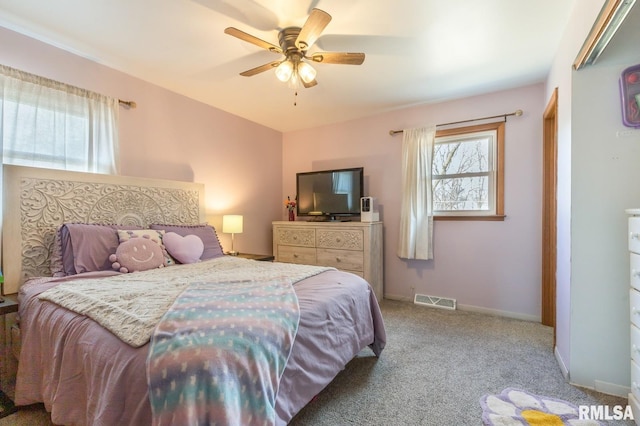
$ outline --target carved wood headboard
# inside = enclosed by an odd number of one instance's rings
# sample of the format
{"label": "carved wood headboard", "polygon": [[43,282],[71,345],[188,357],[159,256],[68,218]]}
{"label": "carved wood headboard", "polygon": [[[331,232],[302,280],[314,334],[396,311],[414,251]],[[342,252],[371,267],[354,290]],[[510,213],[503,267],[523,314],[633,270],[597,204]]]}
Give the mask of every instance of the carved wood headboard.
{"label": "carved wood headboard", "polygon": [[5,165],[4,172],[2,250],[2,269],[4,276],[4,294],[16,293],[26,278],[37,276],[50,276],[50,257],[57,227],[62,224],[72,222],[134,225],[145,227],[153,223],[196,224],[205,222],[204,185],[197,183],[86,173]]}

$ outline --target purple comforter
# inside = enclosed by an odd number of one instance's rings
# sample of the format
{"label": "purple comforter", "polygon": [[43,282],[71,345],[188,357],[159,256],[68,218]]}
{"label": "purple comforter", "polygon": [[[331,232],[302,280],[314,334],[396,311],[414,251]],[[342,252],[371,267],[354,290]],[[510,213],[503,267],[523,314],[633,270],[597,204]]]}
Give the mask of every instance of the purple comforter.
{"label": "purple comforter", "polygon": [[[20,317],[22,344],[16,388],[16,404],[21,405],[43,402],[55,424],[98,425],[151,425],[151,412],[145,371],[149,345],[133,349],[89,318],[72,312],[46,301],[40,301],[36,296],[47,289],[58,284],[60,279],[47,282],[35,281],[23,285],[20,292]],[[290,357],[281,379],[276,400],[276,424],[285,424],[334,378],[355,355],[368,346],[379,356],[387,340],[378,304],[370,287],[362,278],[352,274],[336,271],[328,271],[299,282],[294,285],[300,309],[300,322]]]}

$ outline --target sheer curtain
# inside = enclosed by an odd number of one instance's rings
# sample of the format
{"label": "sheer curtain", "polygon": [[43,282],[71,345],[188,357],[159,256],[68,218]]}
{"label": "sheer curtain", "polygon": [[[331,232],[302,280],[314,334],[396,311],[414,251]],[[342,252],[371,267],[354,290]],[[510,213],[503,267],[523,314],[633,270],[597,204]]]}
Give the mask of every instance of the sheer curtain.
{"label": "sheer curtain", "polygon": [[433,259],[433,251],[432,236],[433,232],[432,167],[436,126],[431,125],[422,128],[408,129],[403,130],[402,153],[402,193],[399,241],[397,255],[402,258],[411,259]]}
{"label": "sheer curtain", "polygon": [[20,165],[112,174],[118,174],[118,124],[119,100],[1,65],[0,66],[0,138],[2,142],[3,163]]}

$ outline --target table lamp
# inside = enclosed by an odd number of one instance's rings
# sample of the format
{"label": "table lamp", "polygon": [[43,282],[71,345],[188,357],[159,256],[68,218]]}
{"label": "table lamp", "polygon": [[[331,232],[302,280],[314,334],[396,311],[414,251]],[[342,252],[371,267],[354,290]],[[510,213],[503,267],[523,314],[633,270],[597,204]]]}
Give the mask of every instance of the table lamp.
{"label": "table lamp", "polygon": [[243,232],[243,215],[223,215],[223,219],[222,230],[223,233],[231,233],[232,235],[231,251],[227,252],[227,254],[232,255],[238,255],[238,252],[234,250],[234,234]]}

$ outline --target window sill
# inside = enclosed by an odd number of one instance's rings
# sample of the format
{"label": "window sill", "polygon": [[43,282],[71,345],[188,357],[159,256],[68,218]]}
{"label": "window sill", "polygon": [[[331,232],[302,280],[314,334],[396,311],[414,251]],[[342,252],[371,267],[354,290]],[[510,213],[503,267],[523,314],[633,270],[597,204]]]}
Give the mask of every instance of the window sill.
{"label": "window sill", "polygon": [[433,216],[434,220],[451,221],[504,221],[507,215],[476,215],[478,216],[470,215],[452,215],[450,216],[442,215]]}

